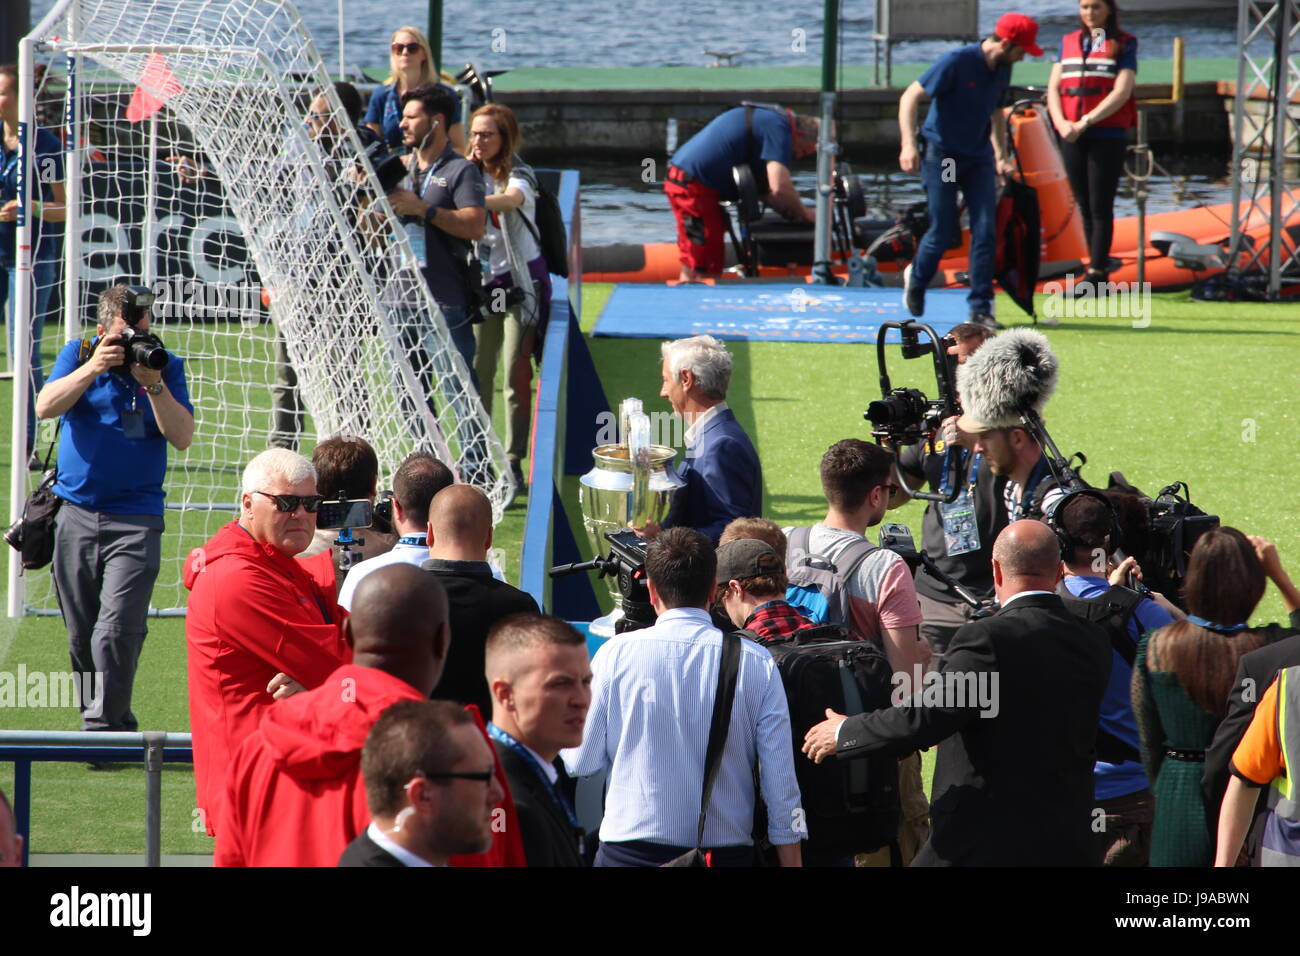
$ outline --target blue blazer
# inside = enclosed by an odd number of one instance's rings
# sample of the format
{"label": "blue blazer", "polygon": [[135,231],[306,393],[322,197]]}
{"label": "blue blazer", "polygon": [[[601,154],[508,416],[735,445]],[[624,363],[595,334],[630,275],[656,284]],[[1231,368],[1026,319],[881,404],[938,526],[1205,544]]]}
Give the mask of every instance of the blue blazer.
{"label": "blue blazer", "polygon": [[687,483],[677,491],[663,527],[685,526],[694,528],[717,542],[725,526],[735,518],[761,516],[762,484],[761,466],[753,445],[729,408],[713,417],[703,428],[677,472]]}

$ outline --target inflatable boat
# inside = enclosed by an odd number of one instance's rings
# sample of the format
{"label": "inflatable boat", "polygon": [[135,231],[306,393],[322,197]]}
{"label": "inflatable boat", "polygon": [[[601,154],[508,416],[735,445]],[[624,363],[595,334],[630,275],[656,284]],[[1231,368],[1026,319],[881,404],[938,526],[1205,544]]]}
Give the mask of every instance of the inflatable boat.
{"label": "inflatable boat", "polygon": [[[1007,120],[1024,181],[1037,192],[1041,224],[1039,283],[1082,275],[1089,254],[1082,222],[1044,107],[1028,101],[1007,109]],[[1235,216],[1231,202],[1145,216],[1145,280],[1158,292],[1186,288],[1229,267],[1228,246]],[[748,272],[759,277],[778,278],[810,274],[813,260],[813,226],[789,224],[770,210],[746,225],[752,248]],[[680,269],[675,243],[587,246],[582,249],[583,280],[598,282],[675,282]],[[880,278],[886,285],[901,285],[901,271],[911,257],[913,246],[904,214],[892,220],[852,217],[853,244],[860,253],[870,251]],[[1137,281],[1137,216],[1116,219],[1112,244],[1110,282]],[[969,232],[963,232],[962,243],[946,252],[931,287],[952,287],[964,284],[969,245]],[[1255,214],[1245,223],[1245,233],[1256,248],[1267,248],[1273,227],[1272,219]],[[1300,205],[1291,204],[1298,211],[1280,227],[1287,231],[1289,245],[1300,244]],[[735,247],[728,245],[728,266],[740,273]],[[923,224],[923,211],[908,211]],[[1245,214],[1251,204],[1243,201],[1240,211]],[[848,273],[842,265],[834,270],[841,276]],[[1300,189],[1293,196],[1300,202]],[[899,235],[904,241],[889,241]]]}

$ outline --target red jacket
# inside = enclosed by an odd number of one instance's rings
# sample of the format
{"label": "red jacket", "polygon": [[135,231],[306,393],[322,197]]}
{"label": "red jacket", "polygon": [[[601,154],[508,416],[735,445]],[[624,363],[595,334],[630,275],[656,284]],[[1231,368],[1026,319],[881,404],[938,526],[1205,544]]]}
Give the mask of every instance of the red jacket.
{"label": "red jacket", "polygon": [[367,734],[384,710],[399,701],[425,699],[414,687],[381,670],[349,664],[338,669],[318,688],[275,703],[267,709],[257,730],[241,743],[230,765],[222,825],[216,837],[215,866],[335,866],[342,851],[370,822],[359,759]]}
{"label": "red jacket", "polygon": [[[1108,36],[1104,45],[1092,50],[1086,57],[1083,52],[1084,29],[1064,35],[1062,42],[1060,92],[1062,111],[1068,120],[1076,122],[1105,99],[1113,89],[1119,76],[1118,59],[1126,44],[1133,39],[1131,35],[1121,31],[1117,36]],[[1094,125],[1098,127],[1130,128],[1136,124],[1135,96],[1131,94],[1125,104],[1115,113]]]}
{"label": "red jacket", "polygon": [[309,689],[319,687],[332,672],[352,658],[340,627],[347,613],[326,596],[300,563],[270,546],[260,544],[233,521],[187,558],[183,580],[191,592],[187,605],[188,680],[197,803],[210,835],[218,832],[228,764],[239,744],[255,730],[261,717],[273,701],[265,686],[279,672],[284,672]]}
{"label": "red jacket", "polygon": [[[216,836],[215,866],[335,866],[343,850],[371,822],[359,765],[362,747],[372,725],[387,708],[400,701],[425,699],[418,691],[396,677],[374,668],[346,665],[338,669],[316,690],[298,694],[268,708],[257,730],[243,742],[231,762],[221,828]],[[505,792],[501,830],[494,832],[494,847],[486,853],[452,858],[452,866],[523,865],[522,836],[503,771],[498,764],[497,774]]]}

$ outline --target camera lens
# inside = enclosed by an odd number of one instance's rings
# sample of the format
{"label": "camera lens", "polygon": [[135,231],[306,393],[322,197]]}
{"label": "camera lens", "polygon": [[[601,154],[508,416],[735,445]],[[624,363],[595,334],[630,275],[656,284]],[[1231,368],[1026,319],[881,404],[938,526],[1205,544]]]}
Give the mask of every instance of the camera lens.
{"label": "camera lens", "polygon": [[153,342],[143,341],[132,341],[130,345],[131,358],[133,362],[154,370],[161,370],[167,366],[169,359],[167,351],[162,347]]}

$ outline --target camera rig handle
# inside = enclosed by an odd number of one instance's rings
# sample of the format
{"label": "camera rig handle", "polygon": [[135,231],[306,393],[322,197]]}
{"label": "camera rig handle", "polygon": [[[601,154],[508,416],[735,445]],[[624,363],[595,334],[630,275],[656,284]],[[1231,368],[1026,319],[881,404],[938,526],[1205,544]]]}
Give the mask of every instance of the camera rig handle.
{"label": "camera rig handle", "polygon": [[1083,490],[1088,487],[1070,464],[1062,455],[1047,431],[1040,415],[1034,409],[1028,409],[1022,412],[1022,426],[1039,445],[1046,457],[1050,471],[1057,480],[1060,486],[1068,492]]}
{"label": "camera rig handle", "polygon": [[956,579],[940,569],[931,557],[923,550],[907,548],[888,544],[888,548],[900,556],[909,566],[914,571],[917,566],[923,566],[928,573],[942,584],[961,601],[977,611],[984,610],[989,604],[980,600],[963,587]]}
{"label": "camera rig handle", "polygon": [[[885,355],[886,337],[889,329],[897,329],[902,339],[902,357],[908,360],[931,355],[943,419],[961,414],[961,408],[957,397],[955,363],[947,354],[944,337],[940,337],[931,326],[910,319],[902,322],[890,321],[881,323],[877,334],[876,349],[882,397],[888,397],[892,390]],[[914,490],[909,491],[910,497],[922,500],[949,503],[956,500],[959,495],[963,477],[958,456],[949,456],[950,464],[946,477],[949,490],[947,494]],[[928,336],[929,342],[923,344],[920,340],[921,331]]]}

